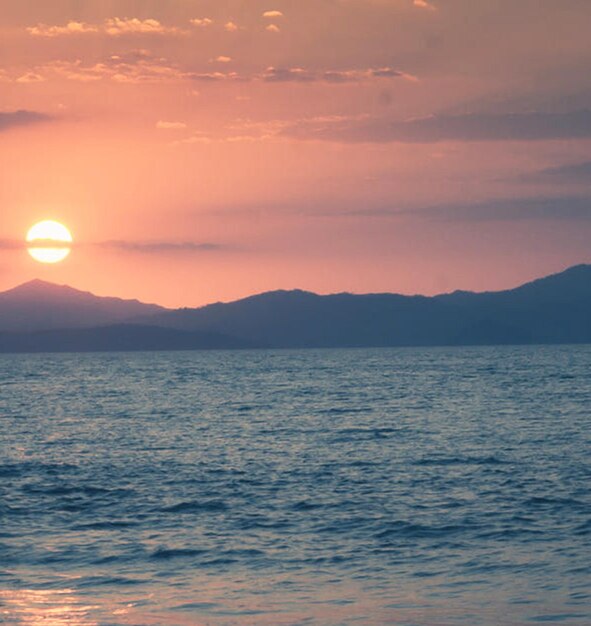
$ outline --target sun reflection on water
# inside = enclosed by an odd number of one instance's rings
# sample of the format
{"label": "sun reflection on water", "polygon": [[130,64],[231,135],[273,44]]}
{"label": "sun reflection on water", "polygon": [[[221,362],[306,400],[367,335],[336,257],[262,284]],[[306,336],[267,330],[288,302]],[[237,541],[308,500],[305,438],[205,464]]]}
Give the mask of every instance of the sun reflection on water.
{"label": "sun reflection on water", "polygon": [[96,606],[81,604],[70,589],[62,590],[24,590],[14,591],[8,590],[0,591],[0,623],[5,619],[18,620],[14,622],[7,622],[31,626],[99,626],[97,622],[89,616],[89,612],[97,608]]}

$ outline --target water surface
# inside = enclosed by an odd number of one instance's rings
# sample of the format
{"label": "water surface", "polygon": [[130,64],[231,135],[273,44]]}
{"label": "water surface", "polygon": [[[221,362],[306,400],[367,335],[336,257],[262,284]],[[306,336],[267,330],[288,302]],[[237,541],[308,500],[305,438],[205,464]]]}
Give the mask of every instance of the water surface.
{"label": "water surface", "polygon": [[336,350],[0,356],[0,623],[55,626],[337,624],[516,626],[538,624],[590,625],[591,621],[591,347]]}

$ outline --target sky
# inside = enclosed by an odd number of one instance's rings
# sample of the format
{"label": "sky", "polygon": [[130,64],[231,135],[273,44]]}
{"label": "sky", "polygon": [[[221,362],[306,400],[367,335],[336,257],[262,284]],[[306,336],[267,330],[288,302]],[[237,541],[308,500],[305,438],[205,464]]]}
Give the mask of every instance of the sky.
{"label": "sky", "polygon": [[[501,290],[591,259],[591,49],[588,31],[591,15],[590,0],[95,0],[0,0],[0,291],[36,277],[90,291],[175,306],[193,306],[234,299],[269,290],[298,288],[319,292],[388,292],[432,294],[460,289]],[[43,219],[59,220],[70,228],[76,244],[67,260],[53,266],[38,264],[22,245],[29,226]]]}

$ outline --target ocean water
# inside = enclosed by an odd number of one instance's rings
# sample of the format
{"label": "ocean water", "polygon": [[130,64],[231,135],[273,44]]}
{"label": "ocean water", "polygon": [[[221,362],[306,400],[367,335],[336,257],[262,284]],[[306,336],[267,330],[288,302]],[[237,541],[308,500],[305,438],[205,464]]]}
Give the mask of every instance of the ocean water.
{"label": "ocean water", "polygon": [[538,624],[591,625],[591,346],[533,347],[34,355],[0,356],[0,623],[48,626],[356,624],[510,626]]}

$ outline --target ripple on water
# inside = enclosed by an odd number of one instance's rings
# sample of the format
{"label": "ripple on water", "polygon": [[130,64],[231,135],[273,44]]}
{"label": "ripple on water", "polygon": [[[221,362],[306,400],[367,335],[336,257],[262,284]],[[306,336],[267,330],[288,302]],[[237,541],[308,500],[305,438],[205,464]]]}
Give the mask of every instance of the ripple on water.
{"label": "ripple on water", "polygon": [[[591,347],[555,347],[154,354],[0,356],[0,380],[10,379],[0,398],[0,613],[7,623],[67,623],[80,625],[278,625],[413,624],[417,626],[525,626],[531,622],[588,626],[591,622],[588,586],[591,558],[591,413]],[[43,385],[43,393],[31,393],[32,382]]]}

